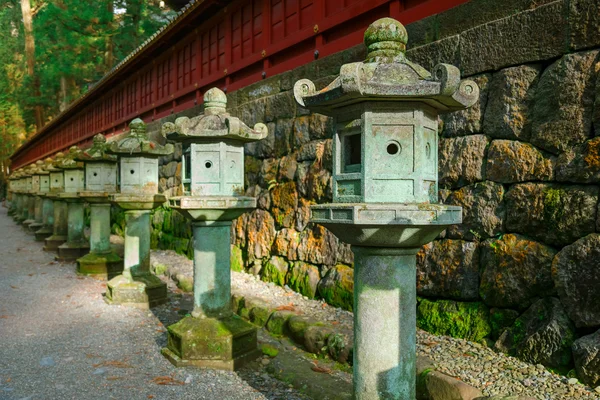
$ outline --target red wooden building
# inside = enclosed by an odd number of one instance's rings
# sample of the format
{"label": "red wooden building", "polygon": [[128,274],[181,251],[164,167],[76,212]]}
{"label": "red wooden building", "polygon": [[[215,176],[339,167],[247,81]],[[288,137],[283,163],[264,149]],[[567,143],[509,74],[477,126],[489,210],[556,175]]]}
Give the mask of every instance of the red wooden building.
{"label": "red wooden building", "polygon": [[11,158],[13,169],[52,155],[73,145],[86,145],[96,133],[112,134],[123,131],[132,119],[140,117],[147,122],[187,109],[201,103],[203,91],[216,86],[230,92],[260,80],[283,72],[361,43],[364,30],[373,21],[387,15],[407,24],[451,8],[469,0],[192,0],[177,16],[119,64],[83,96],[74,102],[15,152]]}

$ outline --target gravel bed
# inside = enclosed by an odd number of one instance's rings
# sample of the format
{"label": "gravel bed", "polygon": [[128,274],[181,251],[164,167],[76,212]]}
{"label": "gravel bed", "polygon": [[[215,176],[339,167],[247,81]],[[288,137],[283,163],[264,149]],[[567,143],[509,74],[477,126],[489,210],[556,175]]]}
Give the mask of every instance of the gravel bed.
{"label": "gravel bed", "polygon": [[[433,335],[418,329],[417,336],[417,354],[429,357],[439,371],[455,377],[479,389],[486,395],[514,395],[529,396],[542,400],[562,400],[573,399],[600,400],[600,387],[595,390],[578,383],[576,379],[551,373],[541,365],[533,365],[495,351],[480,344],[450,337]],[[320,300],[310,300],[286,287],[280,287],[272,283],[263,282],[256,276],[232,271],[232,292],[247,297],[257,297],[273,306],[291,305],[297,313],[313,317],[321,321],[328,321],[337,329],[352,330],[353,313],[330,306]],[[192,261],[171,251],[152,251],[152,262],[168,265],[176,265],[184,270],[192,270]],[[191,298],[185,302],[191,311]]]}

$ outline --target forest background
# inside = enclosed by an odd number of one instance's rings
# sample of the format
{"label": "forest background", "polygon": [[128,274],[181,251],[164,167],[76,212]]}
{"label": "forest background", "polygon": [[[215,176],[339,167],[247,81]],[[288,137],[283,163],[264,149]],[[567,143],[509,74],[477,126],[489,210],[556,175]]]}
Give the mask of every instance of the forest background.
{"label": "forest background", "polygon": [[0,199],[2,195],[2,184],[10,170],[9,157],[17,148],[92,86],[147,38],[176,15],[175,10],[181,6],[182,1],[136,0],[0,0]]}

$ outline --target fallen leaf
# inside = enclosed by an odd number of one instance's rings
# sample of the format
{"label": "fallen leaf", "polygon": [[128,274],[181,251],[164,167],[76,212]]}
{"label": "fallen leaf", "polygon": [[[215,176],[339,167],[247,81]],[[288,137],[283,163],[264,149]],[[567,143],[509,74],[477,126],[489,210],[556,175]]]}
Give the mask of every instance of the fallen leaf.
{"label": "fallen leaf", "polygon": [[78,280],[81,280],[86,279],[84,277],[80,276],[77,277]]}
{"label": "fallen leaf", "polygon": [[27,275],[31,277],[35,275],[34,273],[30,273],[30,274]]}
{"label": "fallen leaf", "polygon": [[18,289],[18,287],[16,286],[10,285],[10,287],[14,289]]}
{"label": "fallen leaf", "polygon": [[295,309],[292,302],[287,305],[282,305],[276,308],[277,311],[281,311],[285,310],[290,311],[294,311]]}
{"label": "fallen leaf", "polygon": [[123,379],[123,377],[115,376],[110,376],[105,379],[111,381]]}
{"label": "fallen leaf", "polygon": [[170,376],[160,376],[153,379],[152,378],[152,382],[159,385],[183,385],[186,384],[182,381],[177,380]]}
{"label": "fallen leaf", "polygon": [[0,315],[0,319],[7,319],[11,317],[13,317],[16,315]]}
{"label": "fallen leaf", "polygon": [[337,321],[332,321],[331,324],[333,325],[337,325],[340,323]]}
{"label": "fallen leaf", "polygon": [[311,369],[312,370],[316,372],[323,373],[331,374],[332,372],[332,370],[326,367],[323,367],[319,366],[315,363],[316,364],[312,366]]}
{"label": "fallen leaf", "polygon": [[119,368],[131,368],[133,367],[125,362],[117,361],[106,361],[99,363],[91,365],[95,368],[109,366]]}
{"label": "fallen leaf", "polygon": [[152,399],[155,397],[152,395],[148,395],[147,397],[148,399]]}

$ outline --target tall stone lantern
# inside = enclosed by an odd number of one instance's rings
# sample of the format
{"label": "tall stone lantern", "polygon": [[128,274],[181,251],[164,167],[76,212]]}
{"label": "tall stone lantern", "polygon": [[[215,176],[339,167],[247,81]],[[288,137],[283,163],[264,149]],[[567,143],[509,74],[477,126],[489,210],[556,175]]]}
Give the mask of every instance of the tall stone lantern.
{"label": "tall stone lantern", "polygon": [[472,80],[461,80],[458,68],[445,64],[436,65],[431,73],[406,58],[407,32],[401,23],[389,18],[383,18],[370,25],[363,37],[368,52],[366,61],[342,65],[339,77],[324,89],[317,91],[311,81],[303,79],[295,83],[294,95],[300,105],[312,111],[334,117],[336,122],[336,132],[333,139],[333,203],[311,206],[311,221],[325,226],[343,241],[350,244],[355,255],[354,282],[354,393],[356,399],[415,399],[416,319],[416,254],[421,246],[431,241],[449,225],[461,223],[461,207],[438,205],[438,114],[468,108],[477,101],[479,88]]}
{"label": "tall stone lantern", "polygon": [[18,179],[18,175],[15,170],[10,174],[9,178],[9,186],[8,193],[7,197],[8,197],[10,201],[9,205],[9,209],[7,213],[10,216],[14,216],[16,212],[18,195],[17,194]]}
{"label": "tall stone lantern", "polygon": [[58,196],[64,191],[65,183],[63,169],[56,167],[61,164],[64,157],[63,153],[59,152],[55,156],[51,164],[45,168],[50,172],[50,191],[46,196],[53,201],[53,216],[52,220],[53,224],[53,228],[52,235],[46,238],[44,249],[46,251],[57,251],[59,246],[67,241],[68,227],[68,207],[66,202]]}
{"label": "tall stone lantern", "polygon": [[207,91],[204,96],[204,114],[190,119],[186,117],[179,118],[173,123],[163,124],[162,133],[170,140],[182,142],[185,156],[183,168],[184,196],[169,198],[170,206],[192,221],[194,253],[194,308],[192,314],[175,324],[168,327],[168,346],[161,351],[175,366],[194,366],[230,370],[236,369],[244,363],[258,357],[256,327],[232,313],[231,304],[230,260],[230,237],[232,220],[256,207],[256,198],[244,196],[244,144],[265,138],[268,132],[265,124],[256,124],[252,130],[238,119],[229,115],[226,110],[227,97],[221,90],[214,88]]}
{"label": "tall stone lantern", "polygon": [[78,193],[81,198],[89,203],[91,208],[91,221],[90,252],[77,260],[77,269],[78,273],[106,279],[110,279],[120,274],[123,268],[123,260],[111,249],[110,240],[111,227],[110,222],[111,196],[117,192],[117,155],[107,154],[108,146],[105,136],[101,134],[96,134],[93,139],[92,147],[78,154],[77,160],[85,163],[85,190]]}
{"label": "tall stone lantern", "polygon": [[31,164],[25,169],[24,173],[26,185],[25,190],[25,206],[23,212],[22,219],[21,223],[24,228],[28,230],[29,225],[34,222],[35,200],[34,192],[38,190],[33,189],[39,185],[34,185],[39,182],[36,178],[34,181],[33,173],[35,170],[35,165]]}
{"label": "tall stone lantern", "polygon": [[50,184],[51,178],[49,169],[51,169],[53,161],[51,158],[47,158],[44,163],[43,169],[45,173],[41,180],[40,187],[40,195],[42,198],[42,226],[35,233],[35,241],[43,241],[47,238],[52,235],[53,231],[54,215],[54,210],[53,199],[50,195]]}
{"label": "tall stone lantern", "polygon": [[33,173],[34,180],[37,181],[37,191],[33,194],[35,195],[34,216],[34,222],[29,225],[30,232],[34,233],[43,226],[43,197],[49,190],[49,172],[44,169],[44,163],[41,159],[36,162],[36,167]]}
{"label": "tall stone lantern", "polygon": [[12,173],[10,177],[11,183],[12,201],[11,202],[11,214],[10,214],[13,218],[13,220],[17,221],[20,215],[21,209],[21,171],[22,170],[18,169]]}
{"label": "tall stone lantern", "polygon": [[134,307],[147,308],[164,303],[167,299],[166,285],[157,277],[150,273],[150,212],[165,202],[167,197],[158,193],[158,158],[173,153],[174,149],[173,144],[161,145],[148,139],[145,123],[140,119],[135,119],[130,124],[130,135],[117,142],[112,142],[107,152],[118,156],[120,171],[120,192],[111,196],[111,200],[125,211],[126,226],[125,233],[124,265],[122,274],[115,277],[108,282],[105,300],[110,304],[120,304]]}
{"label": "tall stone lantern", "polygon": [[89,244],[84,235],[85,222],[84,217],[84,202],[79,196],[79,192],[84,189],[84,164],[76,159],[80,151],[77,146],[72,146],[67,154],[57,163],[57,167],[63,170],[64,176],[64,191],[58,194],[59,198],[67,203],[67,220],[68,224],[67,237],[67,241],[58,247],[58,254],[56,258],[59,261],[73,261],[89,252]]}

